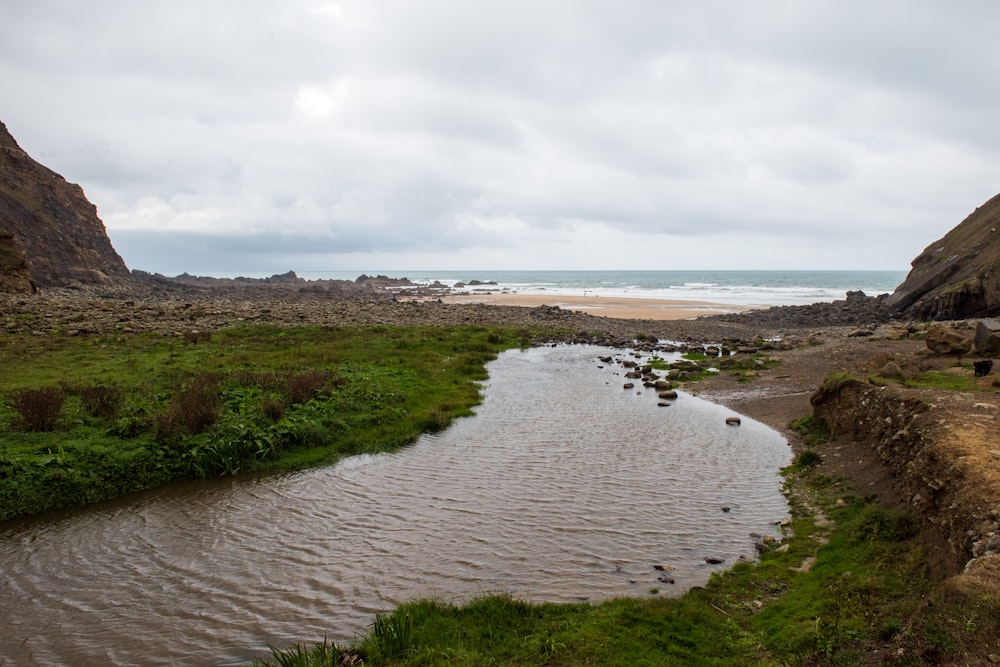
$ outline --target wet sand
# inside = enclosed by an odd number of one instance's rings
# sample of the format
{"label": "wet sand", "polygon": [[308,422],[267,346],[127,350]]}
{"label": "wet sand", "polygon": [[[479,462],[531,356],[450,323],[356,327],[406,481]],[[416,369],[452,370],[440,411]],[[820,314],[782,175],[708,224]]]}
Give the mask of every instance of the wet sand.
{"label": "wet sand", "polygon": [[536,307],[544,305],[598,316],[627,319],[666,320],[677,320],[724,313],[744,312],[754,307],[700,301],[676,300],[589,295],[585,296],[554,294],[550,295],[506,293],[482,294],[454,294],[441,297],[442,302],[462,304],[477,303],[498,305]]}

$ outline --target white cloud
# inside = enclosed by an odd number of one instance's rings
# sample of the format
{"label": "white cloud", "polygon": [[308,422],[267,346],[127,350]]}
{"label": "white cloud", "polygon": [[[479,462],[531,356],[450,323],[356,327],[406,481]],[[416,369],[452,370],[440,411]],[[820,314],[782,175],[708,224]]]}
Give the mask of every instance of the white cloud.
{"label": "white cloud", "polygon": [[195,257],[162,240],[168,234],[202,244],[206,263],[226,249],[226,263],[301,269],[377,268],[660,268],[905,268],[916,253],[1000,189],[999,83],[1000,52],[991,45],[1000,27],[1000,5],[972,0],[946,6],[929,0],[820,4],[778,0],[761,5],[725,0],[697,3],[648,1],[598,2],[323,1],[106,2],[85,6],[66,0],[40,0],[8,7],[0,27],[0,77],[5,83],[4,122],[30,154],[86,189],[129,265],[157,271]]}
{"label": "white cloud", "polygon": [[298,88],[294,103],[295,109],[309,117],[324,117],[328,116],[344,104],[349,94],[350,83],[347,79],[320,85],[303,85]]}

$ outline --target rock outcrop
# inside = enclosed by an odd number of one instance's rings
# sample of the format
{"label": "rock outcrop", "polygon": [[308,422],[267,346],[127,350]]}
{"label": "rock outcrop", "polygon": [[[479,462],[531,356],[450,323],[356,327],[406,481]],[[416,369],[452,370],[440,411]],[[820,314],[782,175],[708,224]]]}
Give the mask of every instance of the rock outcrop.
{"label": "rock outcrop", "polygon": [[1000,194],[981,206],[941,239],[929,245],[912,263],[912,269],[905,280],[888,299],[886,304],[895,316],[923,320],[953,320],[1000,315]]}
{"label": "rock outcrop", "polygon": [[63,177],[38,163],[22,150],[4,125],[0,122],[0,292],[32,292],[37,288],[70,287],[89,285],[119,284],[131,280],[131,275],[123,260],[113,248],[103,223],[98,217],[96,207],[88,201],[81,187],[67,182]]}
{"label": "rock outcrop", "polygon": [[0,292],[12,292],[16,293],[35,292],[35,287],[30,274],[24,254],[17,245],[12,234],[5,229],[0,227]]}

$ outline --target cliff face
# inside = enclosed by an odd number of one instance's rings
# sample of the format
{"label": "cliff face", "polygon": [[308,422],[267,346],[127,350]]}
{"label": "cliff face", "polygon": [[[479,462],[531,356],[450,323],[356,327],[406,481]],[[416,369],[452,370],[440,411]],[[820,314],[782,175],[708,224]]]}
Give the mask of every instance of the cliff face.
{"label": "cliff face", "polygon": [[113,284],[131,280],[131,275],[123,260],[113,248],[95,206],[87,200],[82,189],[35,161],[21,149],[0,121],[0,291],[15,292],[31,292],[37,288]]}
{"label": "cliff face", "polygon": [[1000,194],[981,206],[942,238],[928,246],[911,264],[912,268],[906,279],[886,301],[895,316],[924,320],[945,320],[1000,316]]}

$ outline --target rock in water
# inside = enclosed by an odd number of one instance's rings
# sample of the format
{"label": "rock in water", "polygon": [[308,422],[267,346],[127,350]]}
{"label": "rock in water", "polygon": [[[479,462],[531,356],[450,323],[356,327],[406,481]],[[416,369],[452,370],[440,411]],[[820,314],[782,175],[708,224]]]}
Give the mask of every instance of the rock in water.
{"label": "rock in water", "polygon": [[4,124],[0,123],[0,248],[0,291],[31,292],[36,288],[55,287],[74,287],[82,285],[106,285],[131,281],[132,277],[124,262],[114,249],[95,207],[86,197],[79,185],[68,183],[63,177],[38,163],[20,148]]}
{"label": "rock in water", "polygon": [[1000,315],[1000,195],[996,195],[977,209],[941,239],[929,245],[911,264],[912,268],[906,279],[886,301],[894,316],[923,320],[955,320]]}

